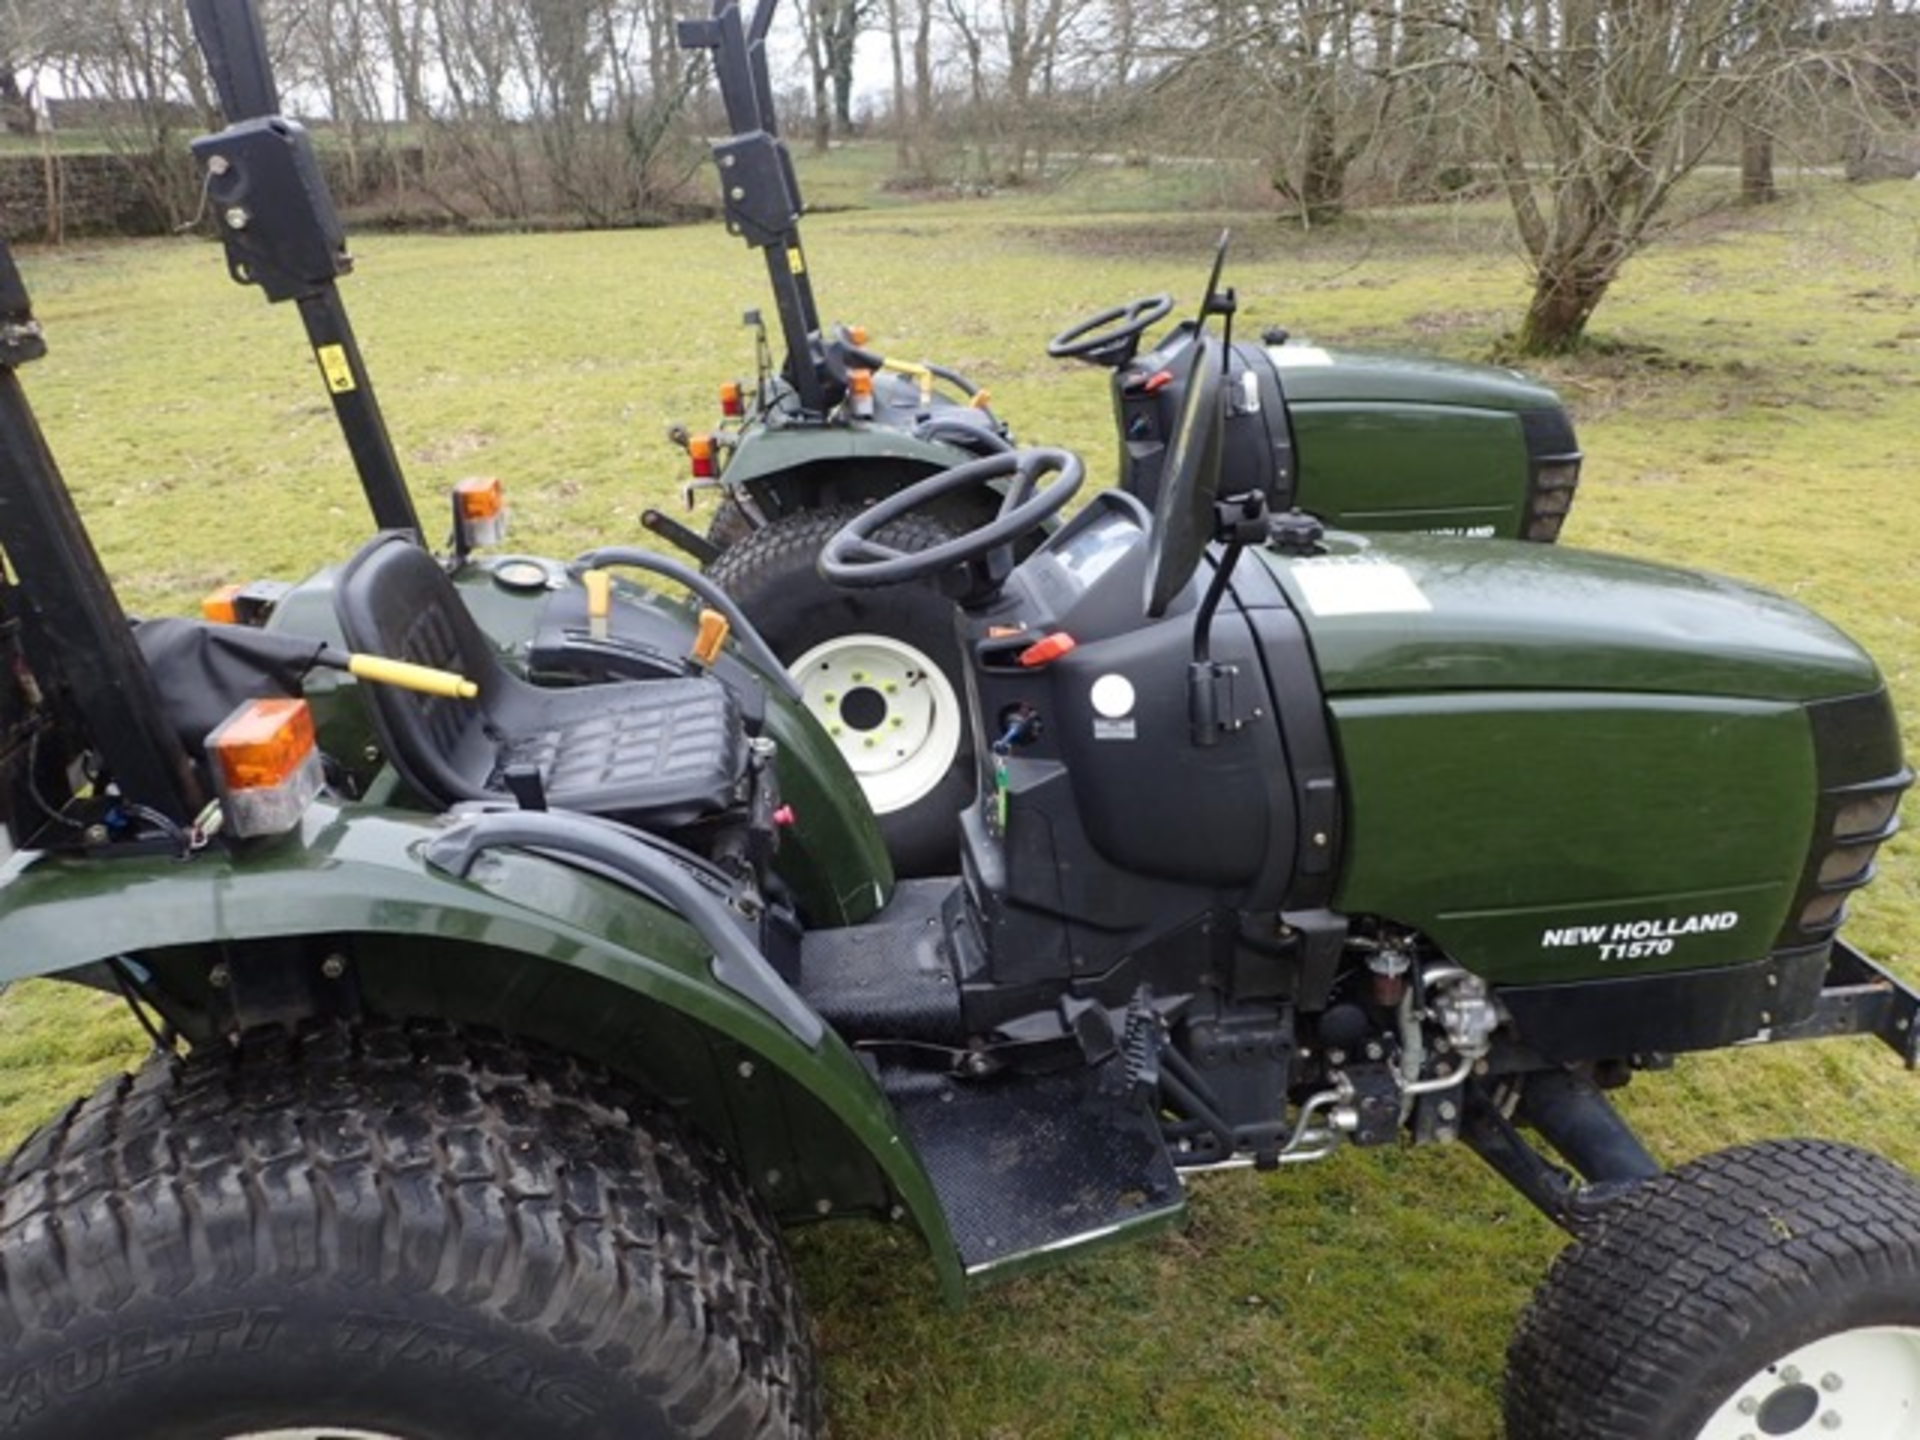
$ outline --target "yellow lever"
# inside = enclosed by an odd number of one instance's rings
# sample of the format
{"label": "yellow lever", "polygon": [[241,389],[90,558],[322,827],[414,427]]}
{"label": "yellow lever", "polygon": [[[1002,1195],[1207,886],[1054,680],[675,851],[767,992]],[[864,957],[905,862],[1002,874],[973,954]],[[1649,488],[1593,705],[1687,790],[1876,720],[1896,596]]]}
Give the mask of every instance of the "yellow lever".
{"label": "yellow lever", "polygon": [[478,683],[456,673],[368,654],[355,653],[348,657],[347,671],[358,678],[446,698],[471,699],[478,695]]}
{"label": "yellow lever", "polygon": [[721,647],[730,633],[730,623],[723,613],[709,608],[703,608],[700,613],[698,633],[692,649],[692,658],[703,667],[710,667],[717,657]]}
{"label": "yellow lever", "polygon": [[586,572],[583,578],[588,604],[589,628],[591,638],[601,640],[608,639],[611,602],[611,577],[609,572],[603,569],[593,569]]}
{"label": "yellow lever", "polygon": [[888,358],[882,361],[882,368],[904,374],[918,383],[920,405],[924,408],[931,404],[935,378],[929,368],[924,364]]}

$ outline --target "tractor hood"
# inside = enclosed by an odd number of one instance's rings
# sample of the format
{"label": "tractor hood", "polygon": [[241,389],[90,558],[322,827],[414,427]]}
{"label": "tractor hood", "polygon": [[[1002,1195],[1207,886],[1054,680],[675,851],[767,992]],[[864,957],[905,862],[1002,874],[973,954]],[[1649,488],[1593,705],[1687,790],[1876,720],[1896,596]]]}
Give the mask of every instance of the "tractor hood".
{"label": "tractor hood", "polygon": [[1548,387],[1516,371],[1495,366],[1400,355],[1347,351],[1291,341],[1266,347],[1266,354],[1278,373],[1289,404],[1343,403],[1448,405],[1517,412],[1560,409],[1559,397]]}
{"label": "tractor hood", "polygon": [[1609,691],[1803,701],[1863,693],[1880,685],[1878,671],[1869,657],[1841,632],[1794,602],[1733,580],[1598,553],[1507,542],[1330,534],[1322,554],[1306,557],[1260,552],[1308,630],[1328,697],[1440,691],[1545,690]]}

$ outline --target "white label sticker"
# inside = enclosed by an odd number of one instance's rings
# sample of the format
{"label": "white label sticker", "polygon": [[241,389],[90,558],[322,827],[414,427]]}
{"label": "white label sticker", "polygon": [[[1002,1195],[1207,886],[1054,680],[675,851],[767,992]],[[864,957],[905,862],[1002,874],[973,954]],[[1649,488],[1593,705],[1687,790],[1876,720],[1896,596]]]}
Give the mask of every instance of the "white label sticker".
{"label": "white label sticker", "polygon": [[1136,699],[1135,687],[1126,677],[1116,674],[1107,674],[1097,678],[1091,686],[1090,701],[1097,714],[1108,719],[1119,719],[1132,713]]}
{"label": "white label sticker", "polygon": [[1136,723],[1132,718],[1114,719],[1096,718],[1093,722],[1093,735],[1096,740],[1133,740],[1137,738]]}
{"label": "white label sticker", "polygon": [[1364,557],[1327,557],[1304,561],[1292,569],[1309,607],[1316,615],[1327,616],[1429,612],[1433,607],[1411,575],[1398,564]]}
{"label": "white label sticker", "polygon": [[1280,368],[1330,367],[1335,363],[1328,350],[1315,346],[1289,343],[1284,345],[1268,347],[1268,354],[1273,363]]}

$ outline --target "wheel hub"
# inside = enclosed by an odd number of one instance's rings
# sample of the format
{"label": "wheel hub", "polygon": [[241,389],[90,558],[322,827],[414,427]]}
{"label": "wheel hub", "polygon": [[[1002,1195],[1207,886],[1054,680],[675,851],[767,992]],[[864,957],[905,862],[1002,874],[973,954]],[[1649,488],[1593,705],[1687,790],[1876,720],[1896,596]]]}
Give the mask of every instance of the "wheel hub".
{"label": "wheel hub", "polygon": [[1886,1326],[1851,1329],[1820,1338],[1778,1360],[1745,1381],[1709,1419],[1698,1440],[1773,1440],[1777,1437],[1799,1437],[1803,1440],[1832,1435],[1848,1440],[1905,1440],[1920,1423],[1920,1329]]}
{"label": "wheel hub", "polygon": [[959,751],[962,732],[961,708],[953,688],[937,665],[916,647],[878,634],[855,634],[833,638],[799,656],[792,668],[806,708],[820,722],[853,771],[876,814],[905,809],[930,793],[947,773]]}

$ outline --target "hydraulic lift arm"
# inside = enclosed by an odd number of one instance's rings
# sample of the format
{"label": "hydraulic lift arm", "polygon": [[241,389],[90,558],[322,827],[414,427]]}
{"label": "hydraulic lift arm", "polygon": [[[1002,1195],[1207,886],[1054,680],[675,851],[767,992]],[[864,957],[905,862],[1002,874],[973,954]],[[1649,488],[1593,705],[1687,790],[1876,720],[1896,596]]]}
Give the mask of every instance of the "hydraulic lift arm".
{"label": "hydraulic lift arm", "polygon": [[204,171],[208,202],[226,246],[230,273],[238,283],[259,285],[270,302],[295,301],[376,522],[381,528],[420,531],[420,524],[336,283],[351,267],[342,226],[306,130],[281,116],[263,32],[252,0],[189,0],[189,13],[229,127],[191,145]]}
{"label": "hydraulic lift arm", "polygon": [[799,233],[801,205],[792,159],[778,131],[764,44],[777,0],[758,0],[750,23],[743,21],[738,0],[714,0],[710,18],[680,21],[677,41],[683,50],[710,50],[731,134],[713,145],[712,153],[720,175],[725,216],[730,230],[764,253],[787,351],[787,374],[806,413],[819,416],[827,410],[827,397],[814,350],[820,323]]}

